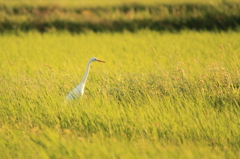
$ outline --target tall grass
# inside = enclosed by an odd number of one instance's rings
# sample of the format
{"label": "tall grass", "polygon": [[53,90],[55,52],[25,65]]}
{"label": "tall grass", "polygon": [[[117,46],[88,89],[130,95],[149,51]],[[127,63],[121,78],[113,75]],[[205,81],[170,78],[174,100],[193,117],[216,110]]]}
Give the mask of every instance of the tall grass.
{"label": "tall grass", "polygon": [[[236,158],[240,155],[239,106],[240,96],[239,77],[239,35],[235,32],[221,32],[217,33],[184,31],[176,34],[166,32],[161,33],[145,30],[134,33],[101,33],[71,34],[67,32],[59,32],[43,34],[35,32],[11,34],[7,33],[2,35],[0,39],[1,66],[0,75],[1,86],[0,91],[0,157],[5,158],[156,158]],[[87,61],[92,55],[108,62],[105,64],[93,63],[86,86],[85,94],[82,99],[66,105],[64,98],[80,81],[84,73]]]}
{"label": "tall grass", "polygon": [[34,4],[33,1],[9,1],[2,4],[0,0],[0,32],[21,30],[22,31],[26,31],[37,30],[41,32],[48,32],[54,30],[67,30],[74,33],[79,32],[93,31],[98,32],[109,31],[116,32],[121,32],[125,30],[136,31],[144,29],[148,29],[160,31],[166,30],[171,31],[177,31],[185,29],[200,30],[222,30],[226,31],[230,29],[235,30],[239,30],[240,18],[240,3],[236,1],[221,1],[217,0],[213,1],[202,1],[198,0],[194,1],[185,0],[177,1],[168,1],[164,0],[156,1],[133,1],[99,1],[100,3],[93,1],[67,1],[62,1],[40,1],[36,1]]}

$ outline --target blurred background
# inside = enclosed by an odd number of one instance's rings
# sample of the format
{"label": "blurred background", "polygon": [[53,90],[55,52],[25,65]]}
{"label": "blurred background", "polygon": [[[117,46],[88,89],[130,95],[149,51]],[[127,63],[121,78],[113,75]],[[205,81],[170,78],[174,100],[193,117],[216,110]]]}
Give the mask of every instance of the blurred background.
{"label": "blurred background", "polygon": [[41,32],[56,30],[67,30],[71,32],[84,32],[90,30],[95,32],[110,31],[124,31],[122,30],[136,31],[140,29],[163,30],[177,31],[182,29],[203,30],[227,30],[231,29],[235,30],[239,29],[240,19],[240,2],[237,0],[172,0],[150,0],[146,1],[142,0],[105,0],[101,1],[93,0],[80,0],[82,1],[73,0],[69,1],[65,0],[55,1],[57,0],[0,0],[0,31],[2,32],[8,30],[23,30],[21,31],[37,30]]}

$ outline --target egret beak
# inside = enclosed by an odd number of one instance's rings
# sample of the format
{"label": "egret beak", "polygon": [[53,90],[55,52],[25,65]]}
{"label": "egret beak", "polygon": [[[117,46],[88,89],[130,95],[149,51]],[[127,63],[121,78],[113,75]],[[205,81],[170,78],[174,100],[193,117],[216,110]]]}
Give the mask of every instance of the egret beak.
{"label": "egret beak", "polygon": [[105,63],[105,61],[99,60],[96,61]]}

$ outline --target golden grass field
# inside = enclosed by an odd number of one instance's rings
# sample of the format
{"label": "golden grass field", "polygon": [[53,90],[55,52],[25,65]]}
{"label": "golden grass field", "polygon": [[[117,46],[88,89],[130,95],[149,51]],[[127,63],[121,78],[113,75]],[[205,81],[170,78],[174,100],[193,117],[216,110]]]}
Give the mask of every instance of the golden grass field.
{"label": "golden grass field", "polygon": [[[239,117],[240,85],[239,61],[240,51],[239,43],[240,39],[239,33],[234,31],[220,32],[194,31],[186,30],[176,33],[142,30],[134,33],[126,31],[119,33],[108,32],[104,33],[87,32],[80,34],[73,34],[66,31],[55,31],[42,34],[36,31],[7,33],[1,34],[0,43],[0,85],[0,158],[190,158],[232,158],[238,158],[240,145],[240,121]],[[90,72],[83,98],[67,104],[64,101],[65,96],[81,81],[88,59],[95,56],[107,63],[93,63]]]}

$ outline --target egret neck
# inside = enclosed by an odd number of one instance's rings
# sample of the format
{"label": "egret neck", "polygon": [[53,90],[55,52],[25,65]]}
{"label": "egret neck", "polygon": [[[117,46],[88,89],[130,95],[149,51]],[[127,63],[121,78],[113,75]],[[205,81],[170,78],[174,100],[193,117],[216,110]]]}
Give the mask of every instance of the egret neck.
{"label": "egret neck", "polygon": [[89,72],[91,63],[93,61],[89,61],[87,65],[86,71],[83,77],[81,82],[84,84],[86,83]]}

